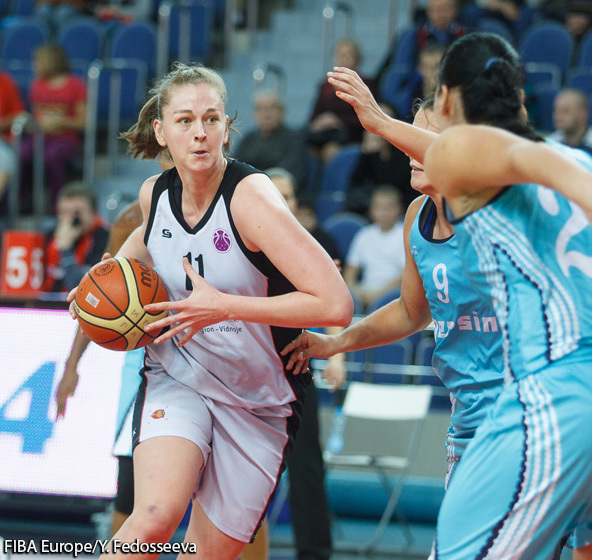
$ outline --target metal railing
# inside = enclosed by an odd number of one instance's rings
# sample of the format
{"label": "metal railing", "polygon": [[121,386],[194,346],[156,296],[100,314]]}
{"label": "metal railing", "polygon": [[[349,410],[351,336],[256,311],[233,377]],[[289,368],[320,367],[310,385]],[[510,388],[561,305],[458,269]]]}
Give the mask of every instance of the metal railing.
{"label": "metal railing", "polygon": [[97,148],[97,136],[99,121],[100,93],[100,81],[104,72],[109,72],[109,83],[107,129],[107,159],[105,172],[109,174],[115,169],[119,155],[119,135],[122,119],[123,72],[132,71],[136,73],[135,86],[133,95],[138,109],[147,84],[147,69],[145,63],[139,60],[121,59],[117,58],[109,61],[95,61],[90,66],[87,75],[87,104],[84,151],[83,177],[86,184],[92,188],[95,184],[95,164]]}
{"label": "metal railing", "polygon": [[353,31],[353,26],[354,14],[353,9],[348,3],[339,1],[331,1],[324,5],[322,13],[323,17],[323,71],[331,70],[332,66],[333,49],[336,41],[335,25],[336,27],[336,15],[341,12],[344,15],[345,23],[345,31],[343,37],[352,37]]}
{"label": "metal railing", "polygon": [[[157,56],[156,67],[158,76],[162,76],[166,73],[170,59],[171,19],[173,9],[178,10],[179,27],[176,39],[178,49],[175,59],[188,64],[192,58],[192,34],[198,32],[193,27],[193,7],[202,6],[213,23],[213,5],[204,0],[176,0],[162,2],[158,11],[157,46]],[[232,0],[226,4],[234,4],[236,0]],[[205,27],[212,27],[208,23]],[[231,9],[227,6],[227,10]]]}
{"label": "metal railing", "polygon": [[[13,149],[19,162],[20,157],[23,135],[28,133],[33,134],[34,139],[33,154],[33,179],[32,190],[33,214],[36,224],[41,224],[46,210],[46,200],[44,170],[44,133],[41,127],[30,114],[22,114],[14,119],[11,129],[13,137]],[[21,178],[20,165],[17,164],[14,175],[9,182],[7,195],[8,213],[7,220],[9,227],[15,227],[19,217],[20,188]]]}

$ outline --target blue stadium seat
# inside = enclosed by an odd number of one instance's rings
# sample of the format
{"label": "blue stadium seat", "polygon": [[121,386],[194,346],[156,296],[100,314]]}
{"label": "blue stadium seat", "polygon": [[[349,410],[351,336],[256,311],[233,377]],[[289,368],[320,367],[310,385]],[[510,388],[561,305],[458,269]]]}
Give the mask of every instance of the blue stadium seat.
{"label": "blue stadium seat", "polygon": [[577,89],[583,91],[588,97],[592,92],[592,66],[576,66],[569,70],[566,80],[566,86],[573,89]]}
{"label": "blue stadium seat", "polygon": [[400,287],[397,287],[383,294],[374,300],[368,307],[368,313],[372,312],[400,297]]}
{"label": "blue stadium seat", "polygon": [[48,27],[44,23],[28,19],[20,19],[12,25],[3,28],[0,37],[1,46],[0,49],[0,63],[4,68],[8,62],[19,61],[32,65],[34,51],[49,40],[50,35]]}
{"label": "blue stadium seat", "polygon": [[85,73],[92,62],[102,56],[104,35],[103,30],[93,18],[76,18],[75,20],[71,20],[57,31],[57,42],[66,52],[71,62],[76,61],[76,68]]}
{"label": "blue stadium seat", "polygon": [[347,188],[350,182],[351,176],[359,159],[361,152],[361,146],[358,144],[351,144],[342,147],[335,156],[326,162],[322,174],[320,189],[320,193],[338,192],[344,192]]}
{"label": "blue stadium seat", "polygon": [[415,357],[414,361],[416,365],[427,366],[432,366],[432,358],[435,346],[435,342],[433,336],[427,337],[428,336],[421,338],[416,347],[415,353]]}
{"label": "blue stadium seat", "polygon": [[577,66],[592,67],[592,31],[589,31],[583,38],[580,43],[578,50],[578,54],[576,64]]}
{"label": "blue stadium seat", "polygon": [[414,99],[414,93],[422,78],[419,73],[412,70],[406,65],[391,65],[381,78],[379,85],[379,89],[383,101],[387,103],[395,109],[399,117],[405,119],[411,115],[411,111]]}
{"label": "blue stadium seat", "polygon": [[[145,62],[135,59],[117,59],[106,60],[104,64],[98,63],[91,65],[89,76],[96,69],[100,70],[98,81],[98,96],[95,107],[90,110],[96,110],[97,121],[102,124],[108,119],[110,104],[119,97],[119,119],[127,125],[131,124],[136,121],[139,110],[145,98],[148,80],[148,73]],[[92,102],[89,89],[89,108]]]}
{"label": "blue stadium seat", "polygon": [[[211,0],[179,0],[171,4],[168,55],[169,59],[179,59],[186,62],[190,61],[206,61],[211,52],[212,34],[214,25],[215,11],[214,6]],[[185,33],[183,27],[186,23],[189,27],[189,36]]]}
{"label": "blue stadium seat", "polygon": [[[527,31],[521,41],[519,51],[527,72],[534,72],[535,65],[552,65],[556,67],[559,73],[559,80],[561,84],[571,64],[574,50],[574,41],[571,35],[563,25],[552,22],[545,22],[533,26]],[[546,70],[547,66],[540,66]],[[540,85],[538,81],[535,85]]]}
{"label": "blue stadium seat", "polygon": [[333,193],[325,193],[321,194],[316,198],[315,205],[315,209],[318,221],[322,223],[332,216],[343,210],[345,197],[343,192],[337,192]]}
{"label": "blue stadium seat", "polygon": [[394,56],[391,63],[398,66],[407,66],[411,70],[415,65],[415,59],[417,48],[417,32],[416,28],[405,30],[398,39],[396,44]]}
{"label": "blue stadium seat", "polygon": [[543,88],[539,88],[535,93],[536,102],[538,109],[538,114],[535,122],[537,129],[543,132],[551,132],[554,130],[553,117],[553,106],[555,98],[559,92],[559,88],[548,86]]}
{"label": "blue stadium seat", "polygon": [[322,228],[332,237],[336,244],[340,255],[345,260],[349,247],[354,236],[361,228],[369,223],[363,216],[349,212],[344,212],[333,215],[322,223]]}
{"label": "blue stadium seat", "polygon": [[145,22],[139,21],[128,24],[123,24],[118,26],[113,33],[107,51],[107,59],[122,59],[134,61],[141,61],[146,67],[151,77],[156,69],[156,60],[157,38],[155,25],[150,22]]}
{"label": "blue stadium seat", "polygon": [[373,367],[372,381],[376,383],[408,383],[412,382],[409,377],[403,372],[400,373],[388,372],[389,366],[406,365],[413,365],[414,361],[416,344],[419,337],[419,332],[413,335],[404,339],[371,349],[369,351],[369,360]]}
{"label": "blue stadium seat", "polygon": [[513,45],[514,39],[512,33],[507,25],[500,20],[492,17],[484,17],[479,19],[478,24],[478,30],[496,34],[500,36]]}
{"label": "blue stadium seat", "polygon": [[13,15],[26,16],[32,16],[34,11],[35,0],[11,0],[12,8],[11,12]]}

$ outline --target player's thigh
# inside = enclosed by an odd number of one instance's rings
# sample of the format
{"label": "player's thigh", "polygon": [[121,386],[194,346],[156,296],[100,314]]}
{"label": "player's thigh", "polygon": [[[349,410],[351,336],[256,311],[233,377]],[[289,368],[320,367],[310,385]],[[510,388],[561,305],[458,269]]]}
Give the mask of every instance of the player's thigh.
{"label": "player's thigh", "polygon": [[185,557],[214,558],[217,560],[235,560],[238,558],[246,544],[231,537],[225,534],[212,523],[201,507],[197,500],[194,499],[191,516],[185,537],[185,542],[190,543],[194,543],[197,548],[197,554],[186,555],[182,553],[177,557],[181,559]]}
{"label": "player's thigh", "polygon": [[167,515],[181,519],[186,510],[196,486],[197,480],[204,461],[200,448],[194,443],[182,437],[170,436],[160,436],[145,440],[135,447],[133,459],[135,487],[134,504],[134,514],[146,514],[155,505]]}

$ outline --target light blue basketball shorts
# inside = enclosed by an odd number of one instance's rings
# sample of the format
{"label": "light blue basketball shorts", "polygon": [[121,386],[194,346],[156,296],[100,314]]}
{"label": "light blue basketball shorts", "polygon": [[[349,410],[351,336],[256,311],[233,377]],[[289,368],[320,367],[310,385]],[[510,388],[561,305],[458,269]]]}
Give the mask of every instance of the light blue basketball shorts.
{"label": "light blue basketball shorts", "polygon": [[550,557],[561,537],[577,529],[575,546],[586,544],[592,528],[592,349],[585,347],[547,368],[509,385],[502,392],[491,413],[478,430],[457,466],[444,497],[438,520],[436,558],[440,560],[501,559],[541,560]]}

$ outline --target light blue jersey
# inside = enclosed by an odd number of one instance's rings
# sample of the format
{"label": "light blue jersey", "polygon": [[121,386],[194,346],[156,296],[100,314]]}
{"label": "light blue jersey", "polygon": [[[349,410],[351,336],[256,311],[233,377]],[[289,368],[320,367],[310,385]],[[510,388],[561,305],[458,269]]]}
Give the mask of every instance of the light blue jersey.
{"label": "light blue jersey", "polygon": [[426,198],[411,228],[410,241],[411,250],[421,278],[434,322],[435,347],[432,364],[436,373],[450,392],[452,405],[452,415],[447,444],[449,461],[458,461],[475,430],[482,422],[490,406],[498,397],[503,385],[502,339],[491,299],[480,295],[468,284],[461,263],[456,236],[441,240],[433,239],[432,232],[436,218],[436,207],[430,199]]}
{"label": "light blue jersey", "polygon": [[[590,302],[590,291],[592,287],[592,229],[583,211],[573,203],[549,189],[536,185],[517,185],[506,190],[487,206],[468,216],[456,226],[461,250],[464,255],[464,266],[471,283],[486,297],[494,300],[500,327],[504,336],[506,373],[510,379],[519,378],[539,370],[574,351],[582,345],[592,345],[592,306]],[[592,159],[582,152],[563,148],[588,167],[592,169]]]}
{"label": "light blue jersey", "polygon": [[[551,558],[561,538],[575,529],[575,546],[590,545],[592,533],[592,430],[592,304],[592,228],[580,208],[548,189],[537,185],[513,185],[500,192],[489,204],[462,219],[455,227],[464,270],[470,283],[485,298],[492,298],[504,342],[504,363],[508,382],[463,457],[443,501],[438,519],[436,556],[437,560],[502,559],[538,560]],[[592,160],[582,152],[560,147],[568,153],[592,170]]]}

